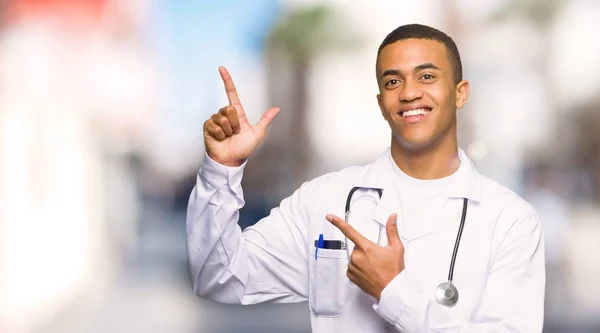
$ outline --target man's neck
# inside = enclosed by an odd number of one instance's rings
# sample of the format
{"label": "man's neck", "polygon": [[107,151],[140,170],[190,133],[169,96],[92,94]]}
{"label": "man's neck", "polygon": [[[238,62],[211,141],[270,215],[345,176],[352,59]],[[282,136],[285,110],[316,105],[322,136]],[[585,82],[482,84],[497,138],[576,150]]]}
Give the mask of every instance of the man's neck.
{"label": "man's neck", "polygon": [[449,140],[429,149],[417,150],[406,149],[400,145],[397,141],[392,139],[391,152],[392,158],[397,166],[406,174],[411,177],[418,179],[427,180],[438,179],[450,176],[457,171],[461,163],[458,153],[458,148],[456,140]]}

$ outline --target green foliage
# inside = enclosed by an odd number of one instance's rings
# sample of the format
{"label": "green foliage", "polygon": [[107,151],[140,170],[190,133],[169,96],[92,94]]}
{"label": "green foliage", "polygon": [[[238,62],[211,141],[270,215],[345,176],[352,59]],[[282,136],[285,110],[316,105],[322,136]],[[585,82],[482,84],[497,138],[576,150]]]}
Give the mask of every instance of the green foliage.
{"label": "green foliage", "polygon": [[360,39],[354,31],[340,18],[335,10],[327,6],[312,6],[314,7],[301,8],[295,9],[284,15],[271,32],[267,38],[267,49],[270,51],[280,52],[288,56],[294,61],[306,63],[323,53],[335,50],[346,50],[360,45]]}

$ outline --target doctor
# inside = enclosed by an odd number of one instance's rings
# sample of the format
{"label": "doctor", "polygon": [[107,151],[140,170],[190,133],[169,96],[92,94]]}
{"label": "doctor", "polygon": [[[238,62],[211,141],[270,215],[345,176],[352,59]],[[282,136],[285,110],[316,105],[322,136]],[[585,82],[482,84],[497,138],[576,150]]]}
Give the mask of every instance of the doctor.
{"label": "doctor", "polygon": [[453,40],[442,32],[427,26],[413,24],[402,26],[390,33],[381,44],[376,61],[377,99],[383,117],[391,129],[391,147],[370,165],[352,167],[322,176],[305,183],[267,216],[242,232],[237,222],[244,199],[241,184],[244,165],[263,138],[267,127],[279,111],[277,107],[267,110],[256,125],[249,123],[230,75],[225,68],[219,68],[230,103],[203,124],[206,154],[189,202],[187,221],[187,250],[194,291],[199,296],[224,303],[251,304],[266,302],[290,303],[308,301],[313,333],[349,332],[542,332],[545,278],[543,241],[540,222],[534,208],[516,194],[479,174],[465,153],[457,147],[457,111],[466,104],[469,93],[469,83],[463,79],[460,56]]}

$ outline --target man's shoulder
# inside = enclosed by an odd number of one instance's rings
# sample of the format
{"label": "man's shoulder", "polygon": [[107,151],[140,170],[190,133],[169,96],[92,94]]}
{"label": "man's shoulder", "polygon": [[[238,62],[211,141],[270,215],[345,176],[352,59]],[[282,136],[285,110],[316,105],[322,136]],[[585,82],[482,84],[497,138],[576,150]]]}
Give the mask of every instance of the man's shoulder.
{"label": "man's shoulder", "polygon": [[538,215],[536,210],[531,203],[530,203],[514,191],[500,184],[499,183],[484,176],[480,175],[480,177],[482,188],[482,202],[485,203],[486,208],[497,214],[498,220],[511,224],[518,221],[529,220],[538,223]]}
{"label": "man's shoulder", "polygon": [[374,167],[375,162],[365,165],[356,165],[348,166],[336,171],[329,172],[315,178],[311,181],[323,186],[346,185],[354,182],[358,182],[366,177],[369,173]]}
{"label": "man's shoulder", "polygon": [[354,186],[362,186],[365,182],[369,183],[369,179],[377,178],[373,175],[378,175],[381,171],[382,164],[385,163],[385,159],[379,158],[367,164],[347,166],[339,170],[326,173],[307,182],[304,184],[316,189],[318,189],[322,193],[330,193],[340,191],[345,191]]}

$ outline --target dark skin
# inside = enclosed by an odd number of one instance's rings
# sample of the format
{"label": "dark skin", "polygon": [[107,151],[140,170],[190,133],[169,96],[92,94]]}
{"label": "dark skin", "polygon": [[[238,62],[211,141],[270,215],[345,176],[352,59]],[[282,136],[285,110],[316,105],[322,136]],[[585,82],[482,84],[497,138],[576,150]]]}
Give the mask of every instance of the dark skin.
{"label": "dark skin", "polygon": [[[377,98],[382,115],[389,124],[392,131],[391,153],[394,161],[403,172],[417,179],[435,179],[449,176],[457,170],[460,163],[458,157],[456,110],[462,108],[467,102],[469,91],[469,83],[463,80],[457,84],[453,78],[452,66],[445,46],[437,41],[417,39],[408,39],[386,46],[379,55],[377,66],[377,72],[379,91]],[[412,106],[425,106],[431,108],[431,112],[418,124],[409,124],[403,121],[397,111]]]}
{"label": "dark skin", "polygon": [[[377,98],[383,117],[389,124],[392,131],[391,154],[394,161],[402,171],[413,178],[422,179],[437,179],[449,176],[458,170],[460,163],[458,155],[456,110],[461,108],[468,102],[469,86],[468,81],[454,82],[452,66],[445,46],[437,41],[418,39],[407,39],[388,45],[381,52],[377,61],[377,75],[379,90]],[[404,247],[399,237],[396,220],[396,213],[391,215],[386,225],[388,245],[383,247],[367,239],[337,216],[330,214],[325,217],[355,244],[349,263],[347,275],[350,280],[365,292],[379,301],[383,289],[399,274],[404,270]],[[417,123],[407,123],[402,118],[398,111],[424,107],[431,110],[424,119]]]}

